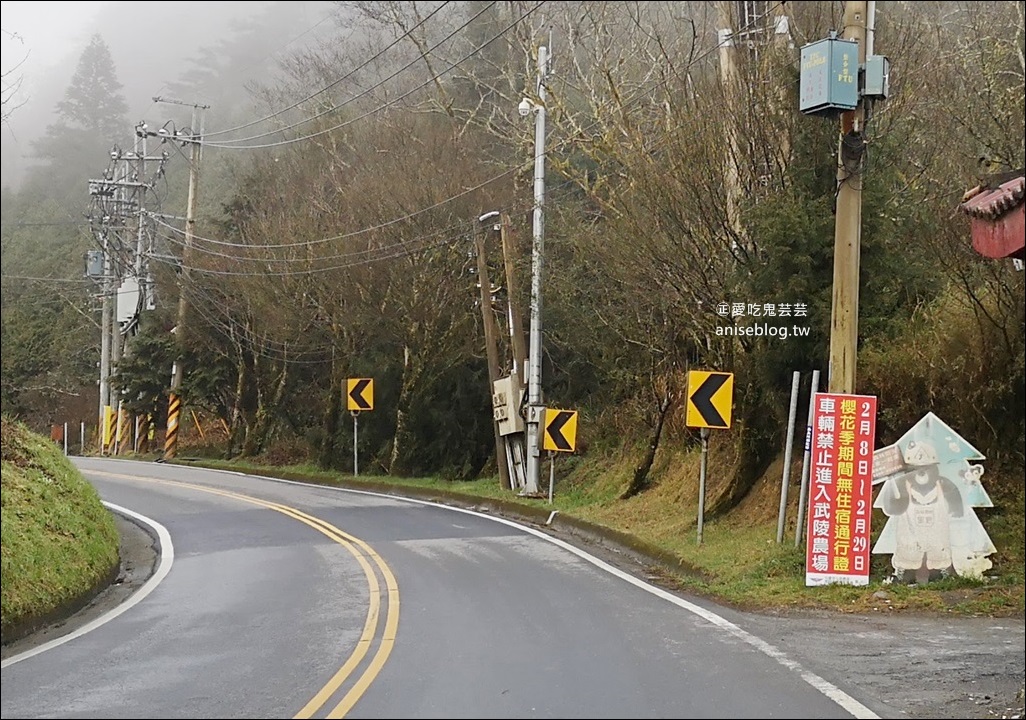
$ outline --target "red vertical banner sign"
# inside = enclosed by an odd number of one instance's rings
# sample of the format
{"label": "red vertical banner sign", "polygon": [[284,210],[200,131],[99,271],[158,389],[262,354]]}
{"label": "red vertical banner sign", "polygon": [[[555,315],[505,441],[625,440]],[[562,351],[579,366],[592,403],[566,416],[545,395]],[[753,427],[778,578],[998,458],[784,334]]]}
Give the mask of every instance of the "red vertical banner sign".
{"label": "red vertical banner sign", "polygon": [[872,469],[875,440],[876,397],[846,394],[816,393],[812,429],[812,465],[809,489],[806,565],[806,586],[833,584],[867,585],[869,581],[870,527],[872,500]]}

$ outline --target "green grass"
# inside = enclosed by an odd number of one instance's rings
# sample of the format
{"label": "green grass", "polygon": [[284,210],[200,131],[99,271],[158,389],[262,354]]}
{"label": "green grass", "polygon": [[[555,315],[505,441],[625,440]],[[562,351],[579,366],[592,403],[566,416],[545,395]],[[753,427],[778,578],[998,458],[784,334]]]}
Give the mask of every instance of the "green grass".
{"label": "green grass", "polygon": [[[468,505],[485,500],[500,500],[518,507],[551,510],[630,535],[680,560],[678,567],[665,566],[657,571],[665,583],[742,609],[820,609],[847,612],[919,612],[971,616],[1021,616],[1024,610],[1023,493],[1002,504],[1001,510],[981,509],[981,518],[999,552],[990,557],[995,566],[983,579],[953,578],[917,586],[887,584],[890,556],[873,554],[869,586],[836,585],[811,588],[805,586],[805,548],[794,544],[795,493],[789,498],[789,522],[782,542],[777,544],[779,471],[768,474],[762,500],[746,504],[725,516],[704,521],[701,544],[697,536],[697,502],[691,455],[665,455],[653,470],[655,480],[649,489],[628,501],[618,499],[630,476],[631,466],[627,459],[557,458],[557,486],[552,506],[543,498],[525,498],[501,489],[495,477],[463,483],[436,478],[354,477],[347,473],[326,471],[307,466],[271,467],[254,462],[202,461],[202,465],[331,485],[385,489],[414,496],[444,499],[463,498]],[[547,493],[548,463],[542,464],[542,491]],[[873,517],[875,532],[882,528],[883,516]]]}
{"label": "green grass", "polygon": [[5,418],[2,423],[2,517],[0,523],[2,538],[2,558],[0,588],[3,634],[28,619],[39,618],[59,607],[70,604],[91,593],[118,563],[119,538],[113,516],[102,504],[97,493],[52,441],[29,431],[21,424]]}
{"label": "green grass", "polygon": [[[918,587],[884,584],[890,557],[874,555],[870,585],[808,588],[804,585],[804,547],[794,547],[795,498],[792,494],[784,542],[776,543],[780,470],[772,470],[739,508],[722,517],[705,518],[701,544],[697,536],[697,491],[694,453],[659,453],[650,488],[628,501],[618,499],[632,472],[631,456],[557,457],[557,483],[552,506],[543,498],[527,498],[501,489],[495,477],[464,482],[435,478],[405,478],[326,471],[308,464],[273,466],[250,461],[181,460],[192,464],[329,485],[379,490],[445,501],[461,500],[468,505],[501,500],[505,509],[559,510],[561,514],[630,535],[678,561],[651,570],[666,584],[740,608],[755,609],[819,608],[845,612],[925,612],[969,616],[1021,616],[1024,609],[1024,528],[1023,491],[980,515],[999,552],[991,556],[995,566],[984,580],[953,578]],[[45,613],[87,593],[117,562],[118,540],[113,518],[92,488],[49,439],[28,432],[22,425],[3,420],[2,610],[4,631],[16,621]],[[710,478],[727,477],[726,469],[710,464]],[[547,492],[548,462],[542,464],[542,490]]]}

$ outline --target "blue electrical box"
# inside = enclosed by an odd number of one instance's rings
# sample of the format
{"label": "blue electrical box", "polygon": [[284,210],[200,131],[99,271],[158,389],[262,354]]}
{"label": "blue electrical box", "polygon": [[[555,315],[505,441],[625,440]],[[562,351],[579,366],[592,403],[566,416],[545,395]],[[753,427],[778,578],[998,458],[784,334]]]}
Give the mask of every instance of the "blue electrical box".
{"label": "blue electrical box", "polygon": [[884,56],[872,55],[866,58],[864,69],[864,79],[863,96],[870,99],[879,100],[886,99],[889,93],[889,83],[890,65],[889,60]]}
{"label": "blue electrical box", "polygon": [[859,73],[858,42],[836,38],[829,38],[801,47],[800,84],[800,111],[805,115],[836,116],[842,112],[855,109],[859,99],[858,77]]}

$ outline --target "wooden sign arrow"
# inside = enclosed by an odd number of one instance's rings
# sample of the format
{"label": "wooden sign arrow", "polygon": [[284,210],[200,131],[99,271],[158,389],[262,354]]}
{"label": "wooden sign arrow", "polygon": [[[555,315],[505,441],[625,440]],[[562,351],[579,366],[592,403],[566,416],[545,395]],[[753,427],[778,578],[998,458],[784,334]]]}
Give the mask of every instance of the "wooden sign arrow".
{"label": "wooden sign arrow", "polygon": [[545,429],[543,441],[543,449],[564,452],[571,452],[575,451],[577,423],[577,411],[546,409],[545,414]]}
{"label": "wooden sign arrow", "polygon": [[686,415],[686,425],[690,427],[728,429],[731,424],[731,419],[733,388],[733,373],[702,371],[688,371],[688,395]]}
{"label": "wooden sign arrow", "polygon": [[373,409],[373,379],[367,378],[351,378],[347,380],[347,409],[351,411],[367,411]]}

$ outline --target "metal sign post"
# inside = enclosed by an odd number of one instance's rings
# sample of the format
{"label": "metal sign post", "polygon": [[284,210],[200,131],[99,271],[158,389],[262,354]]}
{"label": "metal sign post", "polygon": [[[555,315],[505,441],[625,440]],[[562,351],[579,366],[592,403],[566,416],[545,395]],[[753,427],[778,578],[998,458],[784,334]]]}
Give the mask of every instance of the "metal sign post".
{"label": "metal sign post", "polygon": [[358,432],[358,417],[361,411],[369,411],[374,409],[374,382],[372,378],[348,378],[347,383],[347,394],[346,398],[347,408],[352,414],[354,423],[353,440],[354,477],[358,475],[358,452],[357,448]]}
{"label": "metal sign post", "polygon": [[548,503],[551,504],[553,500],[554,476],[554,463],[555,455],[559,452],[575,452],[578,420],[578,412],[547,408],[544,411],[544,431],[542,447],[549,452],[550,470],[548,493]]}
{"label": "metal sign post", "polygon": [[700,480],[698,510],[697,537],[698,544],[702,543],[703,535],[704,511],[706,488],[707,460],[709,439],[711,432],[709,428],[700,428],[701,445],[700,468]]}
{"label": "metal sign post", "polygon": [[734,373],[692,370],[688,372],[685,422],[687,427],[700,428],[701,448],[700,481],[698,508],[697,537],[698,544],[702,543],[706,483],[708,448],[711,428],[726,429],[731,428]]}
{"label": "metal sign post", "polygon": [[556,452],[554,451],[549,451],[550,469],[548,491],[548,502],[550,505],[553,501],[554,475],[554,463]]}
{"label": "metal sign post", "polygon": [[812,376],[808,410],[803,462],[801,476],[798,512],[796,520],[795,547],[799,546],[802,540],[805,518],[805,509],[810,473],[814,411],[814,399],[819,387],[820,370],[814,370]]}
{"label": "metal sign post", "polygon": [[779,510],[778,514],[777,543],[783,542],[786,517],[789,478],[798,400],[800,380],[800,371],[794,371],[793,373],[787,430],[784,454],[784,461],[781,485]]}
{"label": "metal sign post", "polygon": [[353,426],[354,424],[353,433],[354,437],[353,442],[353,447],[354,477],[358,475],[358,452],[357,448],[358,436],[358,421],[359,411],[354,409],[351,413],[353,418]]}

